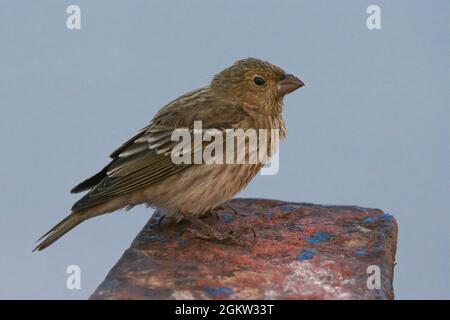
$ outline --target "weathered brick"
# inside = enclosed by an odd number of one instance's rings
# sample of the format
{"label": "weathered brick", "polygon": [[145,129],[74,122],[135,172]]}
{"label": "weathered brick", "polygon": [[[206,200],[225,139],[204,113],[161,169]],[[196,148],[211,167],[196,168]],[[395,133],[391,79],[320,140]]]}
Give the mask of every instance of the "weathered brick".
{"label": "weathered brick", "polygon": [[[219,211],[217,216],[208,216],[205,221],[217,228],[238,228],[246,225],[254,229],[257,235],[255,240],[251,232],[245,235],[245,245],[241,245],[202,240],[185,231],[186,227],[192,227],[189,222],[158,226],[155,217],[150,220],[103,282],[92,295],[90,299],[394,299],[392,286],[397,235],[397,224],[392,216],[376,209],[369,209],[351,206],[329,206],[258,199],[235,199],[228,203],[240,213],[236,215],[230,210]],[[368,277],[367,268],[372,265],[378,266],[381,271],[381,289],[368,289],[367,284]]]}

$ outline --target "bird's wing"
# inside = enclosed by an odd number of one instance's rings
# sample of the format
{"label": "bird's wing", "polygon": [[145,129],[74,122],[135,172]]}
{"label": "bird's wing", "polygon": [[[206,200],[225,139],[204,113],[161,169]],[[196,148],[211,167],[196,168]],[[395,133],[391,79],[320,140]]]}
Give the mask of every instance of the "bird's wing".
{"label": "bird's wing", "polygon": [[[125,143],[111,154],[112,162],[102,170],[104,177],[97,183],[93,189],[73,205],[72,211],[80,211],[105,202],[112,198],[143,189],[156,182],[163,180],[172,175],[185,169],[190,164],[174,164],[171,158],[172,148],[180,142],[171,140],[172,132],[176,129],[188,129],[192,136],[194,120],[200,120],[204,129],[212,128],[222,130],[233,128],[246,116],[243,109],[231,103],[218,100],[204,91],[206,89],[200,89],[177,99],[164,108],[160,110],[152,121],[150,125],[141,130],[137,135]],[[196,152],[192,149],[191,153]]]}

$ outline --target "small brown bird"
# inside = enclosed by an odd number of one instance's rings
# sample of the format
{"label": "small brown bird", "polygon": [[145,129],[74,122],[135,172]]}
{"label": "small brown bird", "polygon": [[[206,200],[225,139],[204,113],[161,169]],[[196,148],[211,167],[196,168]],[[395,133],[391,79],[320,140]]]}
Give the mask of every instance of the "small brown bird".
{"label": "small brown bird", "polygon": [[[38,240],[45,238],[34,250],[43,250],[80,223],[88,219],[123,208],[144,203],[161,209],[167,217],[177,220],[181,217],[189,220],[202,230],[199,235],[222,240],[231,238],[230,233],[222,233],[214,229],[199,219],[202,215],[211,212],[244,188],[263,166],[262,162],[238,164],[175,164],[171,157],[171,151],[178,142],[171,139],[172,132],[176,129],[183,128],[193,131],[194,121],[202,121],[202,129],[216,129],[223,132],[228,129],[279,129],[280,139],[285,136],[285,124],[281,116],[284,96],[304,85],[302,81],[270,63],[254,58],[247,58],[239,61],[216,75],[208,86],[190,92],[169,103],[158,112],[148,126],[144,128],[110,155],[112,159],[101,171],[74,187],[70,192],[75,193],[89,190],[89,192],[73,205],[71,214],[64,219]],[[268,150],[269,157],[274,150]]]}

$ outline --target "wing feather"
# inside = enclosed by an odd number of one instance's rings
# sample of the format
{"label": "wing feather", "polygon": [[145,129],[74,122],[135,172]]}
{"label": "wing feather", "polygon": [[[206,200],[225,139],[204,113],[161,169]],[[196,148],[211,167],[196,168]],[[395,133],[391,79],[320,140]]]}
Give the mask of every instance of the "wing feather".
{"label": "wing feather", "polygon": [[[112,161],[103,170],[104,178],[94,186],[92,190],[74,204],[72,210],[80,211],[105,202],[115,197],[120,196],[143,189],[189,167],[189,164],[174,164],[170,156],[172,148],[180,142],[171,140],[171,133],[178,128],[188,128],[192,134],[194,120],[202,120],[203,129],[213,128],[221,130],[232,128],[243,119],[245,115],[243,109],[229,102],[218,101],[205,87],[179,98],[160,110],[150,124],[141,130],[132,138],[122,145],[111,154]],[[185,117],[180,117],[179,111],[184,110]],[[218,121],[218,119],[227,119],[227,121]]]}

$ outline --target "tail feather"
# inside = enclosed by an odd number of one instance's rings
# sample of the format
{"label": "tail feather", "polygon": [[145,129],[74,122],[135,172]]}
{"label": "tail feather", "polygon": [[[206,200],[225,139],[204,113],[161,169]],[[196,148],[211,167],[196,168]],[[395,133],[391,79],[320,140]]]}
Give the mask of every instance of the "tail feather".
{"label": "tail feather", "polygon": [[36,241],[38,242],[45,238],[41,243],[34,248],[33,252],[37,250],[40,251],[46,248],[52,244],[61,237],[75,227],[86,219],[86,216],[79,213],[72,213],[56,225],[49,231]]}
{"label": "tail feather", "polygon": [[71,193],[77,193],[85,191],[91,189],[104,179],[106,176],[107,171],[107,167],[106,167],[96,174],[80,183],[78,185],[71,189]]}

